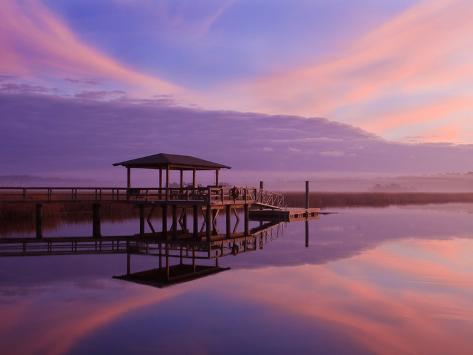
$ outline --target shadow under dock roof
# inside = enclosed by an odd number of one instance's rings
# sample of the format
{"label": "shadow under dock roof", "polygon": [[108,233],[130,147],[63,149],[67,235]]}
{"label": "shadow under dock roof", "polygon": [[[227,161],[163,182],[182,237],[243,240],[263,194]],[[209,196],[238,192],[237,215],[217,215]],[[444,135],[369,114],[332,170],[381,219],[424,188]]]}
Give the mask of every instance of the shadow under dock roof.
{"label": "shadow under dock roof", "polygon": [[113,166],[124,166],[129,168],[162,169],[197,170],[231,169],[231,167],[222,164],[209,161],[192,156],[172,154],[161,153],[138,158],[113,164]]}

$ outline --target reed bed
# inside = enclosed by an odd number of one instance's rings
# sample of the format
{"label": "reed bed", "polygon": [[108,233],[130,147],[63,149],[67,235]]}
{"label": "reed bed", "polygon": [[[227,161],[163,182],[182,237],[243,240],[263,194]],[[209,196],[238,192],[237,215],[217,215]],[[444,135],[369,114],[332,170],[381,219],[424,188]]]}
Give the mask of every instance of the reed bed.
{"label": "reed bed", "polygon": [[[454,203],[473,203],[473,193],[350,193],[328,192],[311,192],[309,198],[310,207],[328,208],[335,207],[385,207],[393,205],[412,205]],[[92,218],[92,201],[85,202],[55,202],[43,204],[43,230],[51,230],[65,223],[72,224],[77,223],[90,222]],[[6,236],[26,232],[31,232],[35,230],[34,201],[30,203],[20,203],[0,204],[0,236]],[[135,206],[125,203],[119,203],[107,201],[101,201],[101,216],[103,221],[120,221],[138,217],[138,210]],[[284,192],[288,207],[303,207],[305,203],[305,193],[301,192]],[[154,216],[160,216],[160,210],[156,209]]]}
{"label": "reed bed", "polygon": [[[327,208],[332,207],[385,207],[393,205],[414,205],[431,204],[454,203],[473,203],[473,193],[377,193],[350,193],[328,192],[314,192],[309,194],[309,202],[311,207]],[[303,207],[305,203],[305,193],[301,192],[285,192],[286,202],[289,207]]]}

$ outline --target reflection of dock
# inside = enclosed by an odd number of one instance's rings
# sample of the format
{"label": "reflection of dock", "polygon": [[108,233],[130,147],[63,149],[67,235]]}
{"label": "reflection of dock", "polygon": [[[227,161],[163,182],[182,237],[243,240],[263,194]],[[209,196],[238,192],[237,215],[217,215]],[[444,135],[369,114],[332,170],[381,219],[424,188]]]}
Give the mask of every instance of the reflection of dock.
{"label": "reflection of dock", "polygon": [[214,234],[208,242],[204,233],[195,239],[193,234],[180,231],[175,238],[169,238],[162,233],[146,234],[143,238],[138,235],[124,236],[106,236],[98,238],[90,237],[62,237],[32,238],[0,238],[0,256],[4,257],[11,256],[35,256],[68,255],[99,254],[125,254],[150,255],[159,257],[162,265],[162,258],[178,258],[181,262],[185,259],[197,260],[202,259],[217,259],[223,256],[255,250],[262,247],[267,241],[269,236],[273,237],[273,228],[279,236],[279,224],[273,223],[267,223],[259,227],[251,229],[248,235],[241,233],[235,233],[228,236],[224,234]]}
{"label": "reflection of dock", "polygon": [[146,285],[157,287],[163,287],[175,284],[194,280],[211,275],[231,269],[217,266],[199,265],[191,266],[193,265],[179,264],[170,266],[170,277],[167,276],[165,269],[159,268],[137,272],[118,276],[114,276],[114,278]]}

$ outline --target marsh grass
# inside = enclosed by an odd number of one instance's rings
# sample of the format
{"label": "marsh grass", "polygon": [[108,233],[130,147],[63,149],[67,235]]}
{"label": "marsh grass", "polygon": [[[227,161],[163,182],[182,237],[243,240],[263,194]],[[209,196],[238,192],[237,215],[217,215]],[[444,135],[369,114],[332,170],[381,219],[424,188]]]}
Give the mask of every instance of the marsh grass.
{"label": "marsh grass", "polygon": [[[378,192],[372,193],[349,193],[327,192],[312,192],[309,197],[309,202],[311,207],[327,208],[332,207],[385,207],[393,205],[415,205],[432,204],[455,203],[469,203],[473,202],[473,193],[382,193]],[[303,207],[305,202],[305,193],[301,192],[287,192],[285,194],[287,203],[289,207]]]}
{"label": "marsh grass", "polygon": [[[350,193],[328,192],[312,192],[309,201],[311,207],[327,208],[336,207],[385,207],[393,205],[412,205],[454,203],[473,203],[473,193]],[[43,227],[45,231],[54,229],[63,224],[74,224],[92,221],[92,201],[67,203],[59,202],[47,203],[43,205]],[[18,203],[0,204],[0,236],[4,236],[35,231],[35,205],[33,200],[31,203]],[[101,206],[101,216],[103,221],[121,221],[138,217],[138,209],[131,204],[102,201]],[[305,194],[301,192],[285,192],[288,207],[303,207],[305,203]],[[160,209],[156,209],[155,217],[160,215]]]}

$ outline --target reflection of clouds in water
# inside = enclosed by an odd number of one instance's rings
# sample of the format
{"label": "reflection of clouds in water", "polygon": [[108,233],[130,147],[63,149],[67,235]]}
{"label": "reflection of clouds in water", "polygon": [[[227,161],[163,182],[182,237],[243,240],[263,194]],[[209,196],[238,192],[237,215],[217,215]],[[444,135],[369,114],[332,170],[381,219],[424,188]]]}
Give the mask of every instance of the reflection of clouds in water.
{"label": "reflection of clouds in water", "polygon": [[[346,338],[367,351],[385,353],[408,352],[433,353],[472,353],[473,309],[473,240],[457,236],[469,237],[473,222],[466,213],[441,213],[420,207],[415,208],[359,209],[345,210],[340,214],[310,222],[310,248],[304,248],[304,223],[289,224],[281,237],[266,245],[264,250],[221,259],[221,264],[232,266],[233,270],[168,289],[158,289],[110,280],[109,276],[123,272],[124,256],[98,256],[10,259],[0,260],[2,270],[0,301],[0,333],[6,341],[0,344],[0,351],[5,352],[14,348],[22,352],[48,352],[60,354],[75,348],[80,341],[87,345],[89,339],[100,342],[100,332],[113,327],[113,338],[127,337],[124,341],[128,346],[137,345],[131,337],[116,330],[113,325],[121,322],[124,316],[134,320],[137,327],[151,326],[160,334],[163,308],[153,306],[153,313],[148,306],[166,301],[166,309],[171,307],[175,326],[181,336],[191,340],[198,334],[209,347],[214,341],[211,329],[231,326],[233,338],[242,341],[248,329],[242,321],[224,325],[228,319],[240,319],[238,314],[250,304],[257,305],[257,311],[247,314],[249,324],[264,311],[280,322],[309,329],[334,328],[338,337]],[[225,317],[212,316],[199,318],[199,332],[180,324],[180,312],[187,307],[200,314],[214,315],[219,303],[227,304]],[[277,345],[281,340],[277,329],[267,326],[266,333]],[[134,257],[133,268],[146,265],[145,258]],[[155,338],[140,337],[144,347]],[[7,270],[16,270],[12,277],[3,278]],[[308,336],[304,341],[313,345],[314,339]]]}
{"label": "reflection of clouds in water", "polygon": [[327,233],[334,232],[339,233],[344,231],[344,228],[341,226],[325,226],[318,229],[322,232],[329,232]]}
{"label": "reflection of clouds in water", "polygon": [[[241,271],[232,278],[238,285],[238,297],[233,288],[228,294],[234,297],[252,298],[273,308],[276,312],[282,309],[318,321],[322,320],[337,324],[340,331],[360,342],[368,350],[380,353],[471,353],[473,346],[470,340],[473,335],[473,265],[470,257],[466,266],[457,260],[457,255],[442,258],[443,264],[429,260],[436,256],[431,251],[429,241],[420,242],[402,241],[403,248],[410,248],[413,255],[424,255],[423,259],[387,252],[384,247],[373,249],[366,253],[347,260],[331,263],[325,266],[306,265],[294,267],[264,268],[253,271],[250,278]],[[473,241],[455,239],[440,242],[456,250],[465,250],[464,256],[472,255]]]}
{"label": "reflection of clouds in water", "polygon": [[[112,282],[108,280],[109,286],[106,291],[85,289],[72,285],[62,284],[29,298],[18,298],[8,304],[2,302],[0,306],[1,314],[5,315],[0,322],[0,329],[3,341],[0,345],[1,353],[7,353],[14,349],[16,353],[26,354],[31,353],[38,353],[61,354],[68,352],[75,343],[90,332],[106,325],[127,313],[148,305],[157,304],[175,296],[183,291],[185,287],[160,290],[132,285],[123,285],[119,288]],[[26,338],[29,342],[23,342]]]}

